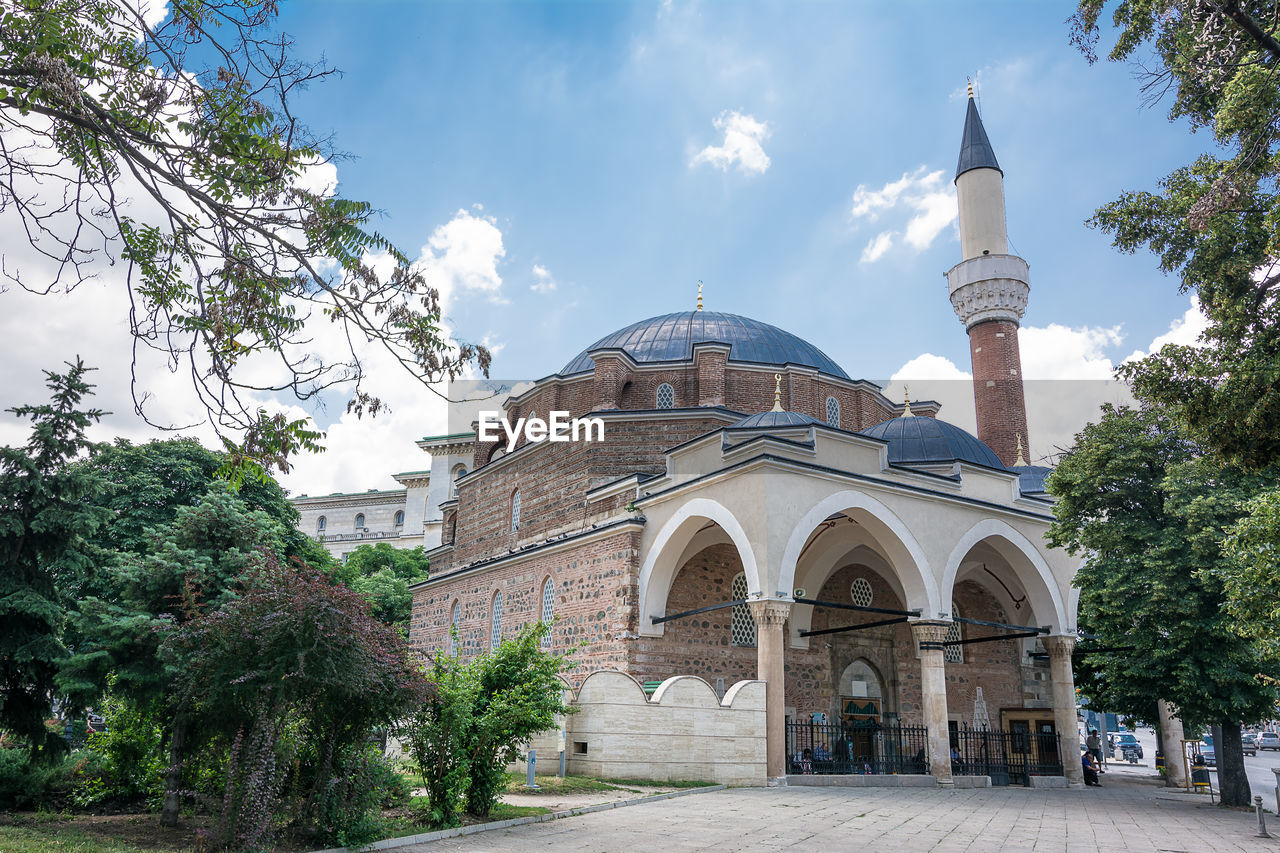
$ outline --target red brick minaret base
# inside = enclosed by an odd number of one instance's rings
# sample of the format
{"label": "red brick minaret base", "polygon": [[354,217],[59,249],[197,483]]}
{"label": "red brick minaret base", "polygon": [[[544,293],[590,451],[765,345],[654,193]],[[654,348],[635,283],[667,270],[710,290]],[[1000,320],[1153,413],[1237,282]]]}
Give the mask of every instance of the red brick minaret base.
{"label": "red brick minaret base", "polygon": [[971,327],[969,331],[978,437],[995,451],[1006,465],[1013,466],[1018,456],[1019,442],[1025,443],[1028,435],[1018,340],[1018,324],[1005,320],[990,320]]}

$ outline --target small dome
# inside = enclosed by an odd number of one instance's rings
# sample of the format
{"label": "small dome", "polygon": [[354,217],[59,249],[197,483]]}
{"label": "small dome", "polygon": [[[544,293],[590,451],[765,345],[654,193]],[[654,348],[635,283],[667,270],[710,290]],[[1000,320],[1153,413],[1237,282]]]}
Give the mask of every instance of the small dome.
{"label": "small dome", "polygon": [[815,368],[826,374],[846,379],[848,375],[830,358],[813,344],[770,324],[734,314],[706,311],[685,311],[642,320],[601,338],[574,358],[559,373],[566,376],[592,371],[595,364],[587,353],[599,348],[621,348],[636,362],[645,363],[690,359],[695,343],[718,342],[731,345],[729,361],[781,365],[790,363]]}
{"label": "small dome", "polygon": [[1008,470],[1019,473],[1019,487],[1022,494],[1046,494],[1045,480],[1054,469],[1044,466],[1026,465],[1024,466],[1011,466]]}
{"label": "small dome", "polygon": [[731,425],[726,429],[739,430],[796,427],[800,427],[822,423],[807,415],[789,411],[768,411],[751,415]]}
{"label": "small dome", "polygon": [[888,461],[893,464],[944,464],[956,461],[963,461],[1003,470],[1005,467],[991,448],[970,433],[956,426],[933,417],[909,416],[891,419],[862,431],[863,435],[888,441]]}

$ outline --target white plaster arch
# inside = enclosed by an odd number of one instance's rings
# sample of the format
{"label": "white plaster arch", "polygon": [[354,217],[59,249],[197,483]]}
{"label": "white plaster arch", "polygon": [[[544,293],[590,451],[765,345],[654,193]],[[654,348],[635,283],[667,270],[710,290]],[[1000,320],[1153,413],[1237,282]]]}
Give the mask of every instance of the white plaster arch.
{"label": "white plaster arch", "polygon": [[648,636],[662,636],[665,624],[651,625],[650,616],[664,613],[671,585],[683,564],[686,548],[707,520],[713,521],[723,529],[739,554],[751,597],[759,596],[762,586],[755,556],[745,531],[731,511],[716,501],[706,498],[694,498],[682,505],[660,530],[646,556],[639,575],[639,596],[638,633]]}
{"label": "white plaster arch", "polygon": [[1068,600],[1068,607],[1067,611],[1068,623],[1065,627],[1067,633],[1073,633],[1077,630],[1078,622],[1079,603],[1081,591],[1078,587],[1072,586],[1069,591]]}
{"label": "white plaster arch", "polygon": [[847,490],[830,495],[817,503],[797,523],[783,553],[778,588],[789,592],[794,586],[797,563],[809,536],[820,523],[832,515],[853,510],[863,511],[874,522],[868,528],[888,557],[906,596],[906,609],[919,607],[926,617],[940,611],[938,586],[923,550],[914,536],[898,516],[884,504],[863,492]]}
{"label": "white plaster arch", "polygon": [[1012,567],[1023,587],[1037,617],[1051,616],[1053,633],[1061,633],[1067,624],[1066,611],[1058,582],[1043,556],[1031,541],[1004,521],[988,518],[975,523],[958,541],[950,553],[943,575],[941,589],[947,592],[948,607],[958,572],[965,557],[975,545],[991,538],[1003,539],[1023,556],[1034,571],[1034,577],[1029,577],[1011,562]]}

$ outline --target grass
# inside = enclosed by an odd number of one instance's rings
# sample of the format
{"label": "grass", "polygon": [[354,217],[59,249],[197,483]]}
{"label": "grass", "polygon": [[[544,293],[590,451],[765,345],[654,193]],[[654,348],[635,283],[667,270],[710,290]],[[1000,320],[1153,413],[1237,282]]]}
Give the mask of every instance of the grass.
{"label": "grass", "polygon": [[662,781],[627,779],[607,779],[602,781],[619,787],[634,786],[684,789],[706,787],[717,783],[698,780],[678,780]]}
{"label": "grass", "polygon": [[526,774],[509,773],[504,791],[511,793],[538,795],[553,795],[580,794],[622,790],[631,793],[639,793],[639,791],[621,784],[583,776],[572,776],[560,777],[555,775],[535,776],[535,783],[540,787],[536,790],[525,788]]}
{"label": "grass", "polygon": [[83,853],[142,853],[143,848],[113,840],[96,838],[74,827],[30,826],[0,826],[0,849],[8,853]]}

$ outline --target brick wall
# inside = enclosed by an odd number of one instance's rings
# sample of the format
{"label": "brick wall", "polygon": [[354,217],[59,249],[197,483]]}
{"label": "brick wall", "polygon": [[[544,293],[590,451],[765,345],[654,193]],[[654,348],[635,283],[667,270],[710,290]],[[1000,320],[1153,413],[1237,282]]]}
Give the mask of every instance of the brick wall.
{"label": "brick wall", "polygon": [[1006,465],[1013,465],[1016,459],[1017,436],[1021,435],[1024,446],[1024,457],[1030,458],[1022,374],[1016,324],[1008,321],[988,321],[974,326],[969,332],[973,370],[978,437],[992,448]]}

